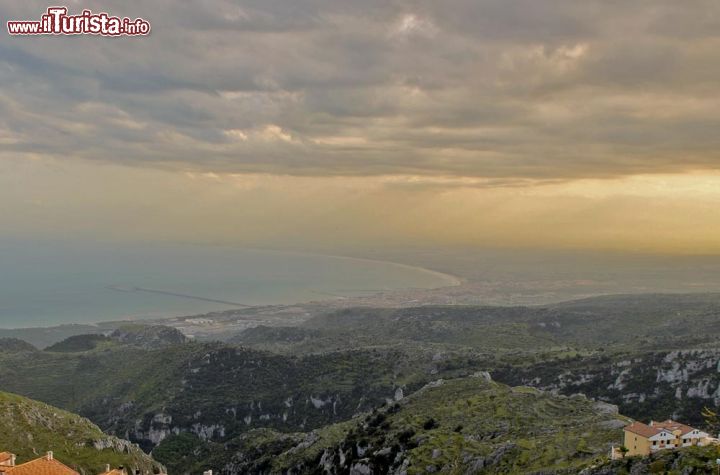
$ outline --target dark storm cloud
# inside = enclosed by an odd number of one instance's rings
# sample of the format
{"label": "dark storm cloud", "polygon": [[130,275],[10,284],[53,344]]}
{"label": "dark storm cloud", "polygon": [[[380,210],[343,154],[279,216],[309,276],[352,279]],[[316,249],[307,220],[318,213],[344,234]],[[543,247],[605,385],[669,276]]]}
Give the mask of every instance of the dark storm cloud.
{"label": "dark storm cloud", "polygon": [[[253,1],[206,0],[195,2],[160,0],[151,2],[71,2],[71,13],[86,8],[150,20],[154,29],[147,38],[55,37],[4,37],[0,45],[0,135],[5,153],[53,155],[201,171],[325,175],[419,174],[545,180],[718,168],[720,106],[720,5],[710,1],[589,1],[563,0],[339,1],[335,0]],[[7,19],[36,19],[49,5],[33,0],[0,6],[0,15]]]}

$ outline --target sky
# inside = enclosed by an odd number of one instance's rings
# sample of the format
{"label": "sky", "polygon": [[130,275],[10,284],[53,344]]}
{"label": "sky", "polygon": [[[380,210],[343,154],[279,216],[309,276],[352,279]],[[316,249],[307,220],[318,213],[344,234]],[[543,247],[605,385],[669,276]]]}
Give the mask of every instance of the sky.
{"label": "sky", "polygon": [[[334,251],[355,247],[412,246],[612,249],[677,254],[720,253],[720,5],[715,1],[516,0],[376,1],[310,0],[76,1],[66,4],[72,14],[86,8],[150,21],[153,30],[148,37],[10,37],[5,30],[0,38],[0,237],[200,242]],[[38,19],[50,4],[27,0],[0,4],[0,16],[4,21]]]}

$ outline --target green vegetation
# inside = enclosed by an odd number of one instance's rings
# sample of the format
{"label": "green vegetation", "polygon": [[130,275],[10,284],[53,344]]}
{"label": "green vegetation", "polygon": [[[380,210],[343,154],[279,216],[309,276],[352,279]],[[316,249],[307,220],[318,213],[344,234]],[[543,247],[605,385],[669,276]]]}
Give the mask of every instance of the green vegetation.
{"label": "green vegetation", "polygon": [[123,466],[132,470],[138,469],[143,473],[158,473],[162,471],[162,467],[138,448],[128,442],[106,435],[96,426],[86,419],[50,406],[15,395],[0,392],[0,451],[9,451],[18,455],[18,463],[23,463],[44,454],[48,451],[53,451],[57,459],[83,473],[96,474],[104,471],[105,465],[110,464],[114,467]]}
{"label": "green vegetation", "polygon": [[99,327],[92,325],[69,324],[46,328],[7,329],[0,329],[0,338],[10,338],[19,339],[29,343],[37,348],[45,348],[63,340],[71,336],[86,334],[98,333]]}
{"label": "green vegetation", "polygon": [[411,474],[435,472],[444,473],[528,473],[533,471],[574,470],[602,461],[612,443],[619,439],[625,420],[607,406],[596,404],[582,397],[556,397],[529,389],[512,388],[478,378],[464,378],[432,384],[400,402],[390,404],[343,424],[328,426],[303,436],[253,432],[253,443],[238,451],[228,466],[228,471],[234,473],[316,473],[323,467],[331,473],[345,473],[353,466],[358,473],[387,473],[401,471]]}
{"label": "green vegetation", "polygon": [[72,336],[45,349],[45,351],[52,352],[65,352],[65,353],[89,351],[95,349],[99,344],[110,342],[110,338],[103,335],[91,334],[87,335],[80,335]]}
{"label": "green vegetation", "polygon": [[585,475],[610,475],[653,474],[681,475],[694,474],[716,474],[718,469],[716,461],[720,456],[720,448],[713,446],[705,447],[691,447],[674,450],[663,450],[646,457],[629,457],[615,461],[607,461],[603,463],[594,465],[582,473]]}
{"label": "green vegetation", "polygon": [[720,294],[665,294],[661,295],[627,295],[600,297],[538,307],[435,306],[393,309],[360,308],[346,309],[313,318],[296,327],[256,327],[240,333],[231,341],[246,346],[288,353],[304,353],[383,345],[443,345],[447,347],[477,348],[509,351],[529,350],[535,352],[573,349],[580,352],[595,351],[600,347],[605,351],[665,350],[713,343],[720,334]]}
{"label": "green vegetation", "polygon": [[177,329],[160,325],[124,324],[114,330],[111,334],[111,338],[123,344],[136,346],[148,349],[156,349],[181,344],[187,342],[187,338]]}
{"label": "green vegetation", "polygon": [[[617,417],[597,414],[605,406],[577,397],[551,397],[536,388],[570,396],[579,392],[593,399],[619,405],[621,413],[640,420],[674,418],[702,427],[709,427],[701,417],[702,408],[718,413],[715,401],[720,393],[719,350],[715,347],[720,331],[720,296],[713,294],[604,297],[541,307],[494,307],[456,306],[391,309],[349,309],[315,317],[295,327],[256,327],[235,335],[234,344],[189,342],[174,328],[131,325],[114,330],[107,339],[95,335],[75,337],[41,352],[15,340],[11,350],[0,352],[0,387],[85,415],[107,431],[131,439],[169,465],[174,473],[194,473],[207,468],[230,473],[262,473],[292,469],[294,473],[310,473],[322,466],[349,472],[351,462],[377,471],[393,469],[412,473],[423,470],[508,472],[574,470],[595,464],[603,467],[606,445],[621,442]],[[468,376],[488,372],[502,386]],[[438,378],[447,381],[443,386],[417,391]],[[658,462],[647,470],[663,470]],[[586,431],[576,432],[584,420]]]}
{"label": "green vegetation", "polygon": [[35,347],[25,341],[14,338],[0,338],[0,353],[10,354],[11,353],[32,353],[38,351]]}
{"label": "green vegetation", "polygon": [[107,431],[127,437],[149,450],[169,435],[180,432],[190,432],[206,440],[224,442],[251,429],[264,427],[282,431],[308,430],[349,419],[358,412],[371,409],[396,396],[398,389],[408,394],[435,378],[468,375],[483,364],[479,359],[448,355],[436,362],[434,353],[408,355],[403,352],[389,349],[373,349],[291,357],[215,344],[185,343],[152,350],[118,343],[98,345],[94,350],[72,353],[38,352],[32,360],[18,354],[0,355],[0,385],[9,390],[51,403],[88,417]]}
{"label": "green vegetation", "polygon": [[[232,340],[246,346],[288,354],[302,354],[343,350],[347,348],[399,348],[409,355],[434,351],[468,355],[468,360],[485,362],[482,369],[490,371],[496,380],[512,385],[529,385],[566,394],[583,393],[618,405],[623,413],[638,419],[663,419],[673,414],[691,424],[702,425],[701,410],[705,405],[715,408],[720,381],[717,363],[720,353],[715,349],[720,330],[720,294],[664,294],[660,295],[622,295],[599,297],[537,307],[493,307],[459,306],[382,309],[363,308],[343,310],[311,319],[296,327],[271,328],[262,327],[246,330]],[[455,358],[459,370],[463,360]]]}

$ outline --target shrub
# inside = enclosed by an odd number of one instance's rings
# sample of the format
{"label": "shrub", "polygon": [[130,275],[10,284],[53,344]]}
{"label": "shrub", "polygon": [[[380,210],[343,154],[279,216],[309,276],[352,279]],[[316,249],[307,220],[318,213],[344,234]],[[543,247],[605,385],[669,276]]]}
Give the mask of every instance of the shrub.
{"label": "shrub", "polygon": [[439,425],[437,421],[433,418],[429,418],[423,425],[424,430],[431,430],[436,428],[440,426]]}

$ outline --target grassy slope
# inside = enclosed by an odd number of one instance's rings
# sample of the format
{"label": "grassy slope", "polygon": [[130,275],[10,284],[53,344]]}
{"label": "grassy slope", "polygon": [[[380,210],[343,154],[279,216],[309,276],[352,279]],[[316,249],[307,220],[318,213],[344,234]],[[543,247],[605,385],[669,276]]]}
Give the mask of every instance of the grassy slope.
{"label": "grassy slope", "polygon": [[31,353],[37,351],[35,347],[28,343],[22,340],[14,338],[0,338],[0,353],[6,353],[4,354],[15,353]]}
{"label": "grassy slope", "polygon": [[[582,397],[564,398],[541,393],[529,388],[512,388],[480,378],[464,378],[447,381],[436,387],[428,387],[402,401],[347,423],[325,427],[300,439],[295,435],[295,443],[289,443],[287,435],[277,435],[275,440],[266,432],[257,434],[254,445],[245,442],[235,459],[226,469],[226,473],[281,473],[291,469],[296,473],[312,473],[323,463],[341,473],[354,464],[366,465],[376,474],[405,469],[409,475],[437,471],[445,473],[525,473],[542,470],[573,470],[604,460],[611,444],[621,441],[621,427],[625,419]],[[273,440],[278,451],[273,453]]]}
{"label": "grassy slope", "polygon": [[[433,361],[434,354],[412,355],[390,349],[341,352],[322,355],[307,355],[300,358],[276,355],[215,344],[183,344],[152,351],[105,342],[92,351],[71,353],[36,352],[31,360],[22,354],[0,355],[0,386],[17,393],[45,401],[86,416],[111,433],[142,442],[146,448],[150,448],[148,430],[194,430],[195,425],[222,426],[225,435],[213,434],[215,440],[225,440],[253,428],[266,427],[284,431],[308,430],[350,418],[358,412],[370,409],[393,397],[398,386],[408,394],[433,378],[468,374],[478,362],[465,356],[448,356],[439,361]],[[152,420],[159,413],[172,417],[171,428]],[[312,398],[323,403],[317,408]]]}
{"label": "grassy slope", "polygon": [[[601,345],[616,351],[636,351],[637,347],[649,348],[661,343],[663,347],[701,343],[720,334],[720,299],[714,295],[612,296],[535,308],[461,307],[428,307],[408,309],[353,309],[310,320],[303,327],[247,331],[239,340],[254,346],[304,354],[321,351],[362,347],[363,351],[316,354],[295,358],[211,345],[187,344],[150,352],[107,343],[90,352],[62,354],[37,353],[31,363],[21,355],[0,355],[0,384],[22,393],[70,408],[77,408],[97,422],[120,431],[134,424],[134,419],[161,410],[171,412],[177,420],[190,426],[194,412],[201,411],[201,422],[209,424],[221,421],[228,425],[227,439],[235,440],[240,448],[256,443],[244,436],[234,437],[256,426],[286,431],[305,430],[351,417],[356,411],[377,405],[398,386],[406,385],[406,394],[427,380],[429,369],[461,374],[477,365],[474,354],[495,351],[506,361],[523,364],[530,359],[562,358],[583,360]],[[281,413],[288,395],[305,405],[296,407],[287,424],[276,419],[260,422],[256,411],[251,426],[241,422],[254,401],[263,401],[263,412]],[[329,407],[315,412],[307,402],[309,396],[326,398],[338,394],[340,414],[328,414]],[[447,353],[451,350],[467,356],[428,364],[428,353]],[[137,404],[119,419],[109,419],[108,412],[131,400]],[[404,350],[390,353],[387,346],[400,344]],[[229,418],[228,409],[238,410],[237,417]],[[266,433],[258,439],[275,443]],[[338,425],[326,428],[338,434]]]}
{"label": "grassy slope", "polygon": [[[0,450],[10,451],[18,455],[18,463],[22,463],[53,450],[57,459],[70,466],[85,473],[100,473],[108,463],[114,467],[124,466],[130,469],[139,469],[144,473],[152,473],[160,470],[160,466],[136,447],[102,433],[99,428],[86,419],[50,406],[12,394],[0,392]],[[109,447],[99,450],[95,445]]]}
{"label": "grassy slope", "polygon": [[72,336],[62,341],[52,345],[45,349],[45,351],[52,352],[65,352],[70,353],[88,351],[95,349],[100,344],[108,342],[109,338],[103,335],[97,334],[88,334],[86,335],[80,335]]}

